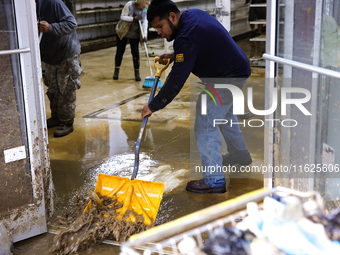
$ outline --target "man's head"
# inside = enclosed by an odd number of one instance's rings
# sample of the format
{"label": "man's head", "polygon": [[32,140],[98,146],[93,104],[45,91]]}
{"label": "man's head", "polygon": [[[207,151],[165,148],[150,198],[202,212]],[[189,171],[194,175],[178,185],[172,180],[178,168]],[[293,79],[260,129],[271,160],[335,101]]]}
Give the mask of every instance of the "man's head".
{"label": "man's head", "polygon": [[180,12],[176,5],[170,0],[153,0],[150,5],[148,9],[147,16],[148,21],[152,24],[153,27],[157,29],[158,34],[165,38],[169,41],[173,40],[176,36],[179,24]]}

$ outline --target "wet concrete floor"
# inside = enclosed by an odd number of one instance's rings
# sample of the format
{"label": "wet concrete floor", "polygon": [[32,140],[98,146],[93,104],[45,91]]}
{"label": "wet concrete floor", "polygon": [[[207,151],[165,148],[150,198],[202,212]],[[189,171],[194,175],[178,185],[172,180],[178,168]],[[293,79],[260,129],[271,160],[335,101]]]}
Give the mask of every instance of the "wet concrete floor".
{"label": "wet concrete floor", "polygon": [[[81,80],[82,87],[77,93],[77,100],[76,117],[74,125],[74,132],[66,137],[58,138],[53,137],[54,128],[49,130],[49,144],[51,165],[57,198],[57,209],[55,213],[58,214],[58,208],[68,208],[68,201],[80,189],[94,189],[98,173],[103,173],[117,176],[130,177],[134,166],[134,158],[135,144],[141,124],[140,111],[147,102],[150,91],[142,89],[142,85],[145,77],[150,75],[147,59],[141,49],[141,82],[135,82],[130,49],[126,49],[118,81],[113,81],[114,58],[116,47],[86,53],[81,55],[81,63],[84,70]],[[190,118],[189,84],[186,84],[176,99],[163,110],[153,115],[150,119],[141,147],[140,165],[137,179],[141,179],[165,183],[165,191],[156,221],[156,225],[164,223],[207,207],[263,187],[263,180],[261,176],[237,175],[232,176],[230,185],[226,194],[194,194],[186,191],[185,186],[188,181],[193,179],[189,172],[190,162],[190,151],[195,150],[195,143],[191,138],[190,128],[194,118]],[[53,234],[47,233],[15,244],[15,254],[47,254],[52,244]],[[253,159],[253,165],[260,165],[263,161],[263,128],[256,128],[242,127],[244,138]],[[259,78],[264,78],[264,68],[253,67],[251,78],[246,86],[254,87],[255,108],[260,109],[264,106],[264,83]],[[118,254],[119,247],[106,244],[97,244],[89,249],[79,252],[79,254]],[[238,42],[249,57],[251,48],[247,39]],[[45,96],[47,117],[50,118],[49,101]],[[221,153],[227,152],[225,144]],[[163,83],[168,70],[162,77]]]}

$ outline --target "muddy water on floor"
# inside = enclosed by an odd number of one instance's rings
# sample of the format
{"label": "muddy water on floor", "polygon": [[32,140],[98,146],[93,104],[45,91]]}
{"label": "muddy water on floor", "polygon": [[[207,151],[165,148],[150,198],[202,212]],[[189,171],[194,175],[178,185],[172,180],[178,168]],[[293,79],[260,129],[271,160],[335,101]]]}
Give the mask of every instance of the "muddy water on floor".
{"label": "muddy water on floor", "polygon": [[[141,122],[128,120],[112,120],[108,118],[113,117],[124,118],[124,111],[128,111],[128,107],[117,116],[117,111],[112,111],[105,116],[90,119],[86,118],[82,119],[83,126],[68,138],[78,142],[76,146],[71,145],[67,148],[68,154],[67,160],[52,160],[51,163],[56,189],[59,196],[59,204],[57,209],[76,210],[84,210],[75,203],[69,203],[74,197],[77,190],[94,189],[99,173],[131,178],[135,159],[135,145]],[[262,179],[232,179],[228,194],[195,194],[185,191],[185,184],[191,179],[189,170],[190,164],[190,125],[189,121],[181,121],[173,120],[160,124],[151,118],[144,136],[140,153],[140,164],[137,179],[161,182],[165,183],[165,192],[159,210],[155,225],[161,224],[226,200],[262,187],[263,183]],[[262,159],[261,136],[246,134],[245,139],[254,159],[259,161]],[[136,118],[134,111],[129,115],[125,113],[130,119]],[[59,150],[55,145],[54,149]]]}
{"label": "muddy water on floor", "polygon": [[[172,121],[171,125],[150,123],[148,127],[150,131],[146,133],[142,145],[140,156],[140,164],[137,179],[161,182],[165,183],[165,192],[159,210],[155,225],[161,224],[196,211],[256,189],[262,187],[262,180],[246,179],[232,179],[228,194],[195,194],[185,191],[185,185],[190,179],[189,167],[190,149],[190,131],[186,124],[181,123],[177,128]],[[75,162],[70,157],[68,161],[58,160],[52,160],[51,165],[53,172],[56,189],[60,199],[57,212],[77,210],[81,212],[84,208],[79,204],[72,202],[77,191],[89,189],[94,189],[99,173],[125,177],[130,177],[132,173],[135,159],[134,148],[140,126],[138,122],[122,123],[125,121],[93,120],[89,121],[85,120],[84,149],[83,159]]]}
{"label": "muddy water on floor", "polygon": [[[104,136],[94,135],[92,126],[86,125],[84,139],[77,139],[78,143],[77,147],[81,147],[78,141],[84,141],[83,147],[86,149],[81,160],[73,160],[71,155],[76,154],[69,149],[69,156],[67,160],[51,160],[51,167],[53,172],[55,184],[58,196],[66,200],[72,196],[72,190],[87,188],[94,188],[99,173],[125,177],[131,177],[135,160],[134,150],[135,142],[141,124],[132,122],[122,125],[117,121],[111,121],[97,120],[90,123],[96,123],[96,127],[101,126],[97,131],[102,133],[109,132]],[[166,125],[152,124],[148,127],[151,132],[146,131],[145,138],[142,143],[140,155],[140,164],[137,179],[162,182],[165,182],[165,194],[170,193],[177,188],[185,185],[186,181],[189,177],[189,151],[188,140],[189,138],[188,129],[184,127],[173,127],[168,131]],[[126,125],[125,132],[121,127]],[[91,134],[86,133],[89,129]],[[110,130],[114,130],[111,134]]]}

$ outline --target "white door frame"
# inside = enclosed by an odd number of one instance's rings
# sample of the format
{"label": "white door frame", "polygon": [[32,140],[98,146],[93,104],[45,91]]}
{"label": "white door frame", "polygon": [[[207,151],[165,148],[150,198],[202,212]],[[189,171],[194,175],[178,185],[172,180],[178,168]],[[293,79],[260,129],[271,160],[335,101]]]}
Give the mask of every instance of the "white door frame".
{"label": "white door frame", "polygon": [[[21,68],[23,91],[27,130],[28,146],[33,193],[33,203],[10,211],[1,217],[8,222],[13,234],[13,241],[16,242],[42,233],[47,232],[45,204],[45,194],[51,194],[53,186],[51,175],[48,147],[48,137],[46,123],[44,95],[40,57],[35,1],[29,0],[13,0],[15,7],[15,11],[18,41],[19,50],[0,51],[0,55],[9,54],[19,54]],[[52,198],[47,206],[49,213],[53,208]],[[49,189],[44,191],[44,185]]]}
{"label": "white door frame", "polygon": [[[277,11],[277,1],[267,1],[267,25],[266,54],[263,54],[263,57],[266,61],[266,100],[265,105],[267,110],[271,103],[270,97],[272,88],[275,86],[276,71],[278,63],[283,64],[285,68],[294,67],[312,72],[313,83],[311,87],[312,101],[310,128],[309,157],[309,163],[310,165],[315,163],[315,154],[316,138],[315,140],[316,128],[317,100],[318,87],[317,78],[321,75],[332,77],[340,79],[340,72],[330,70],[317,66],[319,62],[321,39],[321,33],[322,11],[323,0],[315,0],[315,9],[316,7],[315,20],[314,46],[313,55],[313,65],[306,64],[288,59],[293,56],[286,56],[283,58],[276,56],[277,33]],[[276,162],[273,161],[274,133],[273,127],[265,127],[265,135],[264,161],[265,165],[272,165]],[[272,173],[269,173],[264,176],[264,186],[272,188],[273,186],[273,177]],[[310,175],[308,182],[309,190],[314,190],[314,182],[313,175]],[[292,12],[292,3],[294,2],[289,0],[289,10],[286,12]],[[292,16],[288,17],[288,22],[292,22]],[[289,49],[293,45],[288,45]],[[266,116],[270,118],[274,116]]]}

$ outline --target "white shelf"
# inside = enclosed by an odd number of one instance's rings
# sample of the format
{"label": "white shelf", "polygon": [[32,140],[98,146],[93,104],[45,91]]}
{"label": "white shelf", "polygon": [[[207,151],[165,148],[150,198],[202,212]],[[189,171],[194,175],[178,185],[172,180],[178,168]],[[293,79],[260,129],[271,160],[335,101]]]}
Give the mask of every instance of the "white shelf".
{"label": "white shelf", "polygon": [[267,7],[267,4],[250,4],[249,7]]}
{"label": "white shelf", "polygon": [[251,21],[248,23],[252,24],[266,24],[266,19],[259,19],[261,20]]}
{"label": "white shelf", "polygon": [[[250,4],[249,7],[267,7],[267,4]],[[285,4],[281,4],[278,6],[283,7],[285,6]]]}
{"label": "white shelf", "polygon": [[266,42],[266,35],[262,35],[252,38],[250,38],[249,41],[259,41]]}
{"label": "white shelf", "polygon": [[114,21],[116,22],[110,22],[100,23],[88,24],[84,25],[80,25],[76,28],[78,29],[82,29],[94,27],[107,26],[111,25],[115,25],[119,22]]}
{"label": "white shelf", "polygon": [[116,7],[118,8],[109,8],[97,9],[81,10],[76,11],[76,14],[83,14],[96,13],[105,12],[116,11],[120,11],[124,8]]}
{"label": "white shelf", "polygon": [[[260,19],[260,20],[248,22],[251,24],[264,24],[265,26],[266,22],[266,19]],[[281,24],[281,25],[285,23],[282,21],[280,21],[279,24]]]}

